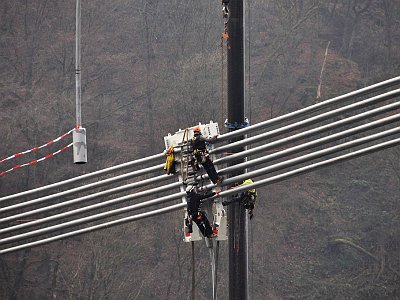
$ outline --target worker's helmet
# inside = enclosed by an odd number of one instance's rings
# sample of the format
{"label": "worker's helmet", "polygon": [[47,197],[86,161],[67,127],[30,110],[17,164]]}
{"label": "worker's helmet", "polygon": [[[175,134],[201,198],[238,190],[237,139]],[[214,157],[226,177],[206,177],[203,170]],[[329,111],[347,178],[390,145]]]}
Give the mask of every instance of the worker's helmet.
{"label": "worker's helmet", "polygon": [[198,133],[201,134],[201,130],[200,126],[197,126],[193,128],[193,130],[194,134]]}
{"label": "worker's helmet", "polygon": [[174,153],[174,149],[173,146],[172,146],[168,147],[168,149],[166,150],[166,154],[169,154]]}
{"label": "worker's helmet", "polygon": [[194,192],[195,190],[195,186],[191,185],[188,185],[186,188],[186,193],[189,193],[187,194]]}

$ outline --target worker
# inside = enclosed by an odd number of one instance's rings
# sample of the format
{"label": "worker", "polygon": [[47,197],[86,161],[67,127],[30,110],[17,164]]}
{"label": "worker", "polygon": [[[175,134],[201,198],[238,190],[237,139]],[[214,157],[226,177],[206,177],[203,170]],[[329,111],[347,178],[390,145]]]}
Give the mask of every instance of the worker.
{"label": "worker", "polygon": [[222,6],[223,6],[222,10],[223,14],[223,18],[226,18],[226,20],[229,16],[229,10],[228,8],[229,0],[222,0]]}
{"label": "worker", "polygon": [[204,199],[209,198],[220,193],[220,191],[215,192],[211,192],[203,194],[198,193],[197,188],[193,185],[188,185],[186,189],[187,197],[187,207],[188,219],[186,220],[186,224],[189,228],[189,232],[192,232],[191,225],[192,221],[196,223],[203,236],[208,238],[212,238],[216,237],[211,226],[206,214],[201,208],[201,201]]}
{"label": "worker", "polygon": [[223,178],[218,175],[216,171],[213,163],[209,156],[207,148],[207,144],[215,142],[218,136],[215,136],[210,138],[206,138],[202,135],[200,127],[198,125],[193,129],[194,135],[190,142],[193,153],[194,159],[203,166],[207,173],[211,181],[215,184],[222,182]]}
{"label": "worker", "polygon": [[166,157],[166,162],[164,166],[164,170],[166,171],[169,176],[169,174],[173,174],[176,172],[175,163],[176,165],[174,154],[174,150],[173,146],[170,146],[166,151],[165,153]]}
{"label": "worker", "polygon": [[[237,201],[241,201],[246,210],[247,208],[250,219],[254,218],[253,217],[253,212],[255,205],[256,200],[258,196],[257,193],[256,189],[251,189],[246,191],[242,192],[235,196],[230,200],[224,201],[221,203],[225,206],[231,204]],[[238,186],[242,186],[251,184],[255,183],[250,179],[246,179],[239,185],[235,185]]]}

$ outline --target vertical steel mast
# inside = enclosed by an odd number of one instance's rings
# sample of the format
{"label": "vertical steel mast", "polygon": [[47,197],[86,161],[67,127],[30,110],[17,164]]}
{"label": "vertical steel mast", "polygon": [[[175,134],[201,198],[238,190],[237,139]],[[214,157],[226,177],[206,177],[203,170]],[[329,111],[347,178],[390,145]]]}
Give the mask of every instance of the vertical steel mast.
{"label": "vertical steel mast", "polygon": [[76,0],[76,37],[75,60],[75,68],[76,90],[76,126],[77,128],[81,127],[82,123],[81,116],[81,0]]}
{"label": "vertical steel mast", "polygon": [[83,164],[87,162],[87,156],[86,133],[86,129],[82,127],[81,110],[81,0],[76,0],[76,37],[75,66],[76,88],[76,127],[73,133],[73,149],[74,163],[79,164]]}
{"label": "vertical steel mast", "polygon": [[[244,0],[229,0],[229,10],[228,35],[229,35],[227,55],[228,101],[228,119],[226,124],[230,131],[236,130],[246,126],[245,117],[245,94],[244,87],[245,83],[244,40]],[[248,229],[246,216],[246,212],[241,202],[236,202],[228,206],[229,234],[229,299],[245,300],[248,299]],[[242,146],[231,150],[231,152],[236,153],[244,150]],[[228,165],[235,165],[244,161],[240,159],[237,161],[233,161]],[[238,140],[242,140],[244,136],[239,136],[229,141],[234,142]],[[240,171],[230,175],[232,177],[244,172]]]}

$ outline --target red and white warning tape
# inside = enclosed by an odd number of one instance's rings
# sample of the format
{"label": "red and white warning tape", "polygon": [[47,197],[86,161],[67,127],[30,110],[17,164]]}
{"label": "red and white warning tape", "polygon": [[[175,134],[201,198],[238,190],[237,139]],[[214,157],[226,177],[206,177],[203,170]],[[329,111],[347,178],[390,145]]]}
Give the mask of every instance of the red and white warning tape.
{"label": "red and white warning tape", "polygon": [[39,162],[44,161],[44,160],[52,157],[69,148],[74,144],[72,143],[70,143],[70,144],[64,147],[53,153],[47,155],[39,159],[31,161],[31,162],[19,165],[17,165],[5,171],[1,172],[0,171],[0,176],[1,176],[14,170],[17,169],[27,166],[36,164]]}
{"label": "red and white warning tape", "polygon": [[[31,152],[36,151],[50,145],[54,144],[69,135],[75,130],[81,126],[77,126],[77,127],[72,129],[66,133],[51,141],[38,147],[35,147],[31,149],[21,152],[15,154],[1,160],[0,159],[0,164],[4,162]],[[52,157],[69,148],[74,144],[70,142],[70,144],[64,147],[53,153],[47,155],[39,159],[31,161],[31,162],[19,165],[17,165],[5,171],[0,172],[0,176],[1,176],[12,171],[26,166],[33,165]]]}
{"label": "red and white warning tape", "polygon": [[0,163],[2,163],[6,161],[14,158],[19,157],[23,155],[31,152],[36,151],[45,147],[53,144],[59,141],[67,136],[73,132],[76,128],[71,129],[71,130],[57,138],[45,144],[38,147],[35,147],[31,149],[27,150],[23,152],[17,153],[1,160],[0,159]]}

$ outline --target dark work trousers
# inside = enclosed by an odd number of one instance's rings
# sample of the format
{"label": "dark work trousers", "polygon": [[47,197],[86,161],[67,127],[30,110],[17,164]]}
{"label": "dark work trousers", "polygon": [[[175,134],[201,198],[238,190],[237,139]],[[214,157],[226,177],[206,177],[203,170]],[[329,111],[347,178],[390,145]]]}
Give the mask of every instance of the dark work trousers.
{"label": "dark work trousers", "polygon": [[204,158],[201,154],[197,154],[199,155],[196,155],[196,160],[200,163],[201,163],[204,168],[206,171],[211,181],[215,184],[216,184],[219,177],[217,173],[214,165],[210,158],[208,156],[204,156]]}
{"label": "dark work trousers", "polygon": [[187,209],[189,216],[191,216],[193,221],[196,223],[199,229],[204,236],[210,236],[213,232],[212,228],[211,228],[209,220],[208,220],[205,212],[201,210],[201,200],[214,196],[216,192],[208,192],[210,193],[203,194],[191,193],[187,194]]}
{"label": "dark work trousers", "polygon": [[193,216],[193,220],[197,225],[203,236],[208,237],[211,235],[212,235],[213,231],[209,221],[204,211],[201,211],[199,212]]}

